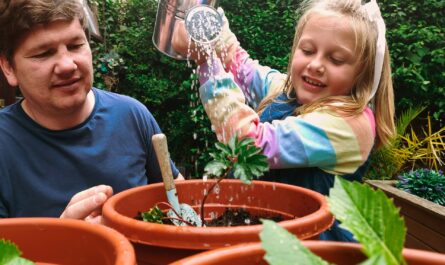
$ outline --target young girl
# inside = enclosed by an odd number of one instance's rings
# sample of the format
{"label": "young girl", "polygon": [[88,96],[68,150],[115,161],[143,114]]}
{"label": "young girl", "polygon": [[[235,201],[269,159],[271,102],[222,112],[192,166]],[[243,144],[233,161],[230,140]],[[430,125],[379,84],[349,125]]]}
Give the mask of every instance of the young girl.
{"label": "young girl", "polygon": [[[200,65],[200,96],[219,140],[226,142],[235,132],[240,137],[252,137],[268,158],[272,171],[263,179],[302,186],[327,195],[337,174],[351,180],[360,180],[367,167],[370,151],[387,143],[394,134],[394,107],[389,55],[385,41],[385,27],[375,0],[363,6],[360,0],[313,0],[304,2],[302,8],[303,13],[297,25],[287,74],[282,74],[272,69],[260,65],[249,57],[246,51],[239,47],[236,40],[230,32],[224,36],[232,36],[226,45],[233,54],[229,52],[224,65],[218,60]],[[331,229],[321,235],[321,239],[345,241],[353,241],[352,234],[338,227],[337,221]],[[209,69],[213,72],[210,76]]]}

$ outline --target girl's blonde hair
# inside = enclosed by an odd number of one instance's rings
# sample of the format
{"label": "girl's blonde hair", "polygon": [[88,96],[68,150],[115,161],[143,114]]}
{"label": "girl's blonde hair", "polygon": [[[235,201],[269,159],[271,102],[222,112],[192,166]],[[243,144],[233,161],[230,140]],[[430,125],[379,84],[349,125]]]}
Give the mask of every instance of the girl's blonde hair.
{"label": "girl's blonde hair", "polygon": [[[303,2],[299,11],[301,15],[297,25],[287,71],[291,73],[292,60],[296,49],[305,26],[311,17],[315,14],[320,15],[345,17],[350,19],[350,24],[354,32],[356,45],[355,52],[361,66],[362,70],[356,78],[355,83],[350,95],[325,97],[308,104],[303,105],[295,110],[295,114],[302,114],[311,112],[321,107],[328,107],[343,115],[356,115],[362,113],[368,104],[371,93],[373,82],[376,47],[377,31],[375,24],[370,21],[365,10],[362,5],[361,0],[307,0]],[[376,146],[379,147],[388,143],[395,136],[394,113],[394,96],[391,75],[390,60],[388,48],[386,47],[384,58],[382,73],[377,91],[371,103],[374,107],[374,111],[376,122]],[[288,74],[282,90],[271,91],[263,100],[260,104],[257,110],[260,114],[280,93],[285,92],[290,99],[294,89],[291,80],[290,74]]]}

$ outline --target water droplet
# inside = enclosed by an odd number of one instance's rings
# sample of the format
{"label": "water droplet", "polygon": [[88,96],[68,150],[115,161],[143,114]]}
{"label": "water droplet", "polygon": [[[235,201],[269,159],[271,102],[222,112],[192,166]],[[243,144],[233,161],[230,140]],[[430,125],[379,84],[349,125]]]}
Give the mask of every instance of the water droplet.
{"label": "water droplet", "polygon": [[219,194],[220,190],[220,187],[217,183],[217,186],[216,184],[213,190],[213,191],[215,194]]}

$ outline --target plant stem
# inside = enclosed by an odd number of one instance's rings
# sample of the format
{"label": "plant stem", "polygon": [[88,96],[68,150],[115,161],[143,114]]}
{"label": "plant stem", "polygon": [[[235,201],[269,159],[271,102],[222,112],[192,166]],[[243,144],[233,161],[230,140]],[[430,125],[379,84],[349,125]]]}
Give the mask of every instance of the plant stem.
{"label": "plant stem", "polygon": [[223,176],[218,179],[207,191],[203,198],[200,208],[200,212],[202,224],[204,225],[204,217],[205,213],[204,212],[204,208],[205,202],[210,193],[213,191],[217,184],[218,185],[226,176],[227,178],[228,173],[231,171],[232,167],[231,165],[226,171]]}
{"label": "plant stem", "polygon": [[163,220],[167,219],[172,220],[178,220],[185,223],[190,226],[194,226],[193,224],[189,222],[182,218],[182,216],[178,213],[175,210],[172,205],[166,202],[160,202],[155,205],[158,205],[162,204],[166,206],[175,213],[178,218],[172,217],[165,217],[161,219]]}
{"label": "plant stem", "polygon": [[173,217],[163,217],[162,220],[177,220],[186,224],[189,226],[195,226],[195,225],[187,221],[180,217],[179,218]]}

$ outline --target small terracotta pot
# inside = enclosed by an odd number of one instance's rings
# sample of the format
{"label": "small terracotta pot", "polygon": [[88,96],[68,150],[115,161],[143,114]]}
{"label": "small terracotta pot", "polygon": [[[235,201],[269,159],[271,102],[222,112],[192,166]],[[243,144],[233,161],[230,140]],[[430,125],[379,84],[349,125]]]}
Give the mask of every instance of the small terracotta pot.
{"label": "small terracotta pot", "polygon": [[[229,264],[244,265],[264,265],[269,264],[262,259],[265,253],[261,246],[261,243],[251,243],[247,244],[242,244],[235,246],[218,249],[200,253],[177,261],[170,265],[225,265]],[[334,264],[349,265],[356,265],[363,261],[367,258],[362,252],[361,244],[324,241],[309,241],[301,242],[318,256],[327,261]],[[441,265],[445,264],[445,255],[437,253],[420,250],[408,249],[406,247],[403,251],[403,255],[409,265]]]}
{"label": "small terracotta pot", "polygon": [[90,224],[84,221],[53,218],[8,218],[4,219],[0,219],[0,239],[5,239],[11,241],[16,244],[22,253],[23,257],[39,264],[78,265],[132,265],[136,264],[136,260],[134,250],[131,243],[121,234],[109,228],[102,225],[96,225]]}
{"label": "small terracotta pot", "polygon": [[[249,242],[258,242],[262,225],[227,227],[179,227],[168,225],[149,223],[133,219],[141,211],[147,211],[157,203],[167,200],[163,183],[159,183],[130,189],[115,195],[108,200],[103,208],[103,215],[105,224],[124,234],[134,245],[136,253],[138,264],[166,264],[193,254],[210,249],[214,249]],[[278,183],[259,181],[253,181],[252,185],[247,185],[238,180],[224,180],[219,185],[219,192],[210,194],[205,205],[205,218],[210,219],[223,213],[226,208],[244,208],[253,214],[260,214],[273,215],[280,214],[287,219],[278,223],[282,226],[302,239],[314,238],[332,225],[333,217],[329,211],[325,197],[313,191],[296,186]],[[186,203],[192,206],[199,214],[199,209],[204,193],[215,181],[189,180],[175,183],[180,203]]]}

